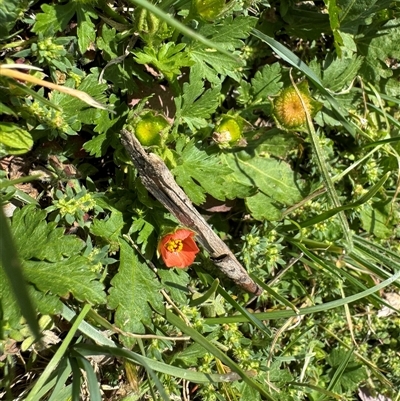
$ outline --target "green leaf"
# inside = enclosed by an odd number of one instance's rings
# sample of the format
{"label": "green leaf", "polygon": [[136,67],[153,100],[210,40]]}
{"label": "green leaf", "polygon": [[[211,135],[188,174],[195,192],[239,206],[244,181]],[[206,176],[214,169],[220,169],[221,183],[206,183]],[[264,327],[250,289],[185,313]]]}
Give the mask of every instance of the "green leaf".
{"label": "green leaf", "polygon": [[[46,211],[37,210],[33,204],[13,213],[11,229],[25,273],[27,280],[35,286],[30,288],[30,293],[36,302],[38,310],[42,313],[52,314],[60,311],[61,305],[59,300],[53,295],[66,296],[73,294],[76,299],[89,302],[94,304],[105,303],[105,295],[102,284],[98,280],[98,276],[93,270],[92,264],[86,257],[79,255],[84,245],[84,241],[73,235],[65,235],[63,228],[57,228],[55,223],[46,223]],[[10,318],[17,316],[14,307],[8,306],[15,311]],[[4,286],[1,291],[8,291]]]}
{"label": "green leaf", "polygon": [[67,297],[70,293],[78,300],[95,304],[102,304],[106,302],[106,297],[103,284],[98,281],[98,275],[92,269],[92,267],[87,258],[77,255],[64,260],[53,262],[39,261],[31,260],[23,262],[27,278],[31,282],[40,290],[45,293],[49,292],[57,294],[61,297]]}
{"label": "green leaf", "polygon": [[253,186],[259,191],[256,195],[246,198],[246,203],[253,217],[260,220],[265,219],[273,221],[280,220],[282,216],[283,209],[301,200],[302,196],[299,188],[302,184],[295,181],[295,176],[289,165],[282,161],[270,158],[257,156],[252,157],[245,151],[234,153],[226,154],[222,157],[233,171],[236,178],[240,183]]}
{"label": "green leaf", "polygon": [[325,13],[321,13],[318,7],[306,5],[298,7],[294,6],[289,7],[288,13],[284,16],[284,19],[287,24],[286,28],[287,32],[290,36],[298,37],[305,40],[316,40],[321,37],[321,34],[326,33],[324,34],[331,33],[328,15]]}
{"label": "green leaf", "polygon": [[[21,312],[17,302],[16,297],[12,291],[7,277],[4,270],[3,266],[0,266],[0,304],[1,316],[0,323],[2,327],[9,327],[15,330],[21,327],[20,320],[21,316]],[[4,332],[5,336],[8,334]],[[0,333],[2,330],[0,327]]]}
{"label": "green leaf", "polygon": [[23,129],[17,124],[5,122],[0,122],[0,153],[3,153],[13,155],[17,155],[26,153],[32,148],[33,144],[33,140],[31,134],[27,131]]}
{"label": "green leaf", "polygon": [[122,230],[125,224],[122,213],[114,209],[108,219],[94,219],[91,229],[92,234],[103,238],[109,243],[113,245],[113,247],[118,246],[119,238],[122,234]]}
{"label": "green leaf", "polygon": [[78,6],[77,11],[78,29],[77,27],[78,43],[79,49],[82,54],[84,53],[95,44],[96,34],[95,26],[92,21],[91,18],[97,19],[97,14],[93,12],[92,8],[86,5],[81,5],[83,6]]}
{"label": "green leaf", "polygon": [[176,125],[186,123],[190,129],[194,132],[198,129],[206,127],[209,123],[207,121],[216,110],[219,104],[219,96],[221,87],[218,85],[211,89],[204,91],[204,83],[196,71],[192,70],[190,77],[190,83],[184,83],[183,88],[183,94],[175,99],[176,110],[175,123]]}
{"label": "green leaf", "polygon": [[[67,94],[59,92],[54,92],[52,96],[52,102],[62,108],[64,114],[67,119],[72,119],[80,125],[83,124],[95,124],[103,115],[109,113],[105,110],[101,110],[97,108],[89,107],[86,103]],[[107,98],[106,93],[107,85],[98,83],[98,79],[99,73],[97,69],[91,69],[92,73],[85,77],[77,89],[87,93],[100,103],[107,103]],[[69,79],[65,84],[66,86],[73,87],[76,81]]]}
{"label": "green leaf", "polygon": [[390,7],[393,2],[392,0],[336,0],[339,11],[339,17],[341,29],[342,30],[348,33],[357,33],[360,25],[370,25],[373,17],[381,10],[385,10]]}
{"label": "green leaf", "polygon": [[31,259],[40,260],[46,260],[52,262],[60,261],[67,257],[77,254],[84,247],[84,241],[73,235],[65,235],[63,227],[57,228],[54,222],[47,224],[45,211],[36,209],[34,205],[29,205],[14,213],[11,229],[16,242],[18,252],[21,258],[27,260]]}
{"label": "green leaf", "polygon": [[196,204],[202,204],[205,200],[205,194],[207,193],[220,200],[225,200],[225,195],[222,187],[226,175],[230,173],[231,169],[224,165],[217,156],[208,156],[206,152],[198,149],[193,140],[186,144],[184,139],[182,138],[177,141],[175,161],[177,165],[172,171],[178,184],[182,187],[191,200]]}
{"label": "green leaf", "polygon": [[99,157],[103,156],[106,152],[107,149],[111,142],[111,140],[107,134],[103,133],[102,134],[95,136],[90,140],[86,142],[83,146],[83,149],[87,151],[91,156]]}
{"label": "green leaf", "polygon": [[355,391],[363,380],[367,379],[368,375],[365,367],[360,364],[356,362],[351,358],[346,366],[342,367],[342,364],[344,360],[348,359],[348,353],[352,351],[347,351],[343,349],[333,349],[327,358],[327,361],[332,368],[329,370],[328,375],[327,381],[329,382],[333,377],[336,372],[336,370],[341,368],[343,369],[336,385],[332,388],[329,389],[336,392],[340,394],[350,391]]}
{"label": "green leaf", "polygon": [[187,52],[183,51],[187,44],[180,43],[176,45],[172,42],[167,43],[162,45],[157,50],[153,47],[146,46],[143,50],[137,50],[133,52],[135,56],[135,61],[139,64],[151,64],[157,68],[167,79],[171,80],[181,74],[181,68],[193,65],[194,63],[190,58]]}
{"label": "green leaf", "polygon": [[323,72],[323,77],[322,81],[325,87],[333,91],[338,91],[351,84],[357,74],[359,69],[362,65],[363,59],[354,55],[352,58],[336,58],[332,60],[332,57],[327,57],[327,60],[325,60]]}
{"label": "green leaf", "polygon": [[[120,264],[118,273],[114,276],[111,282],[112,287],[109,292],[108,305],[111,309],[116,309],[115,316],[115,324],[121,329],[126,332],[137,333],[145,333],[144,324],[151,324],[152,310],[150,305],[157,309],[162,307],[162,298],[159,292],[161,287],[154,274],[147,265],[139,261],[138,255],[125,241],[120,240]],[[122,340],[126,347],[130,347],[135,341],[131,338],[122,336]]]}
{"label": "green leaf", "polygon": [[44,12],[36,15],[36,21],[32,29],[32,31],[36,33],[40,33],[44,35],[50,36],[54,34],[59,31],[63,31],[75,13],[76,9],[76,2],[69,2],[63,5],[52,5],[44,4],[40,7]]}
{"label": "green leaf", "polygon": [[[128,91],[128,93],[133,93],[136,87],[135,82],[132,78],[133,75],[141,76],[146,75],[141,71],[141,67],[138,66],[132,58],[124,58],[124,46],[126,46],[121,37],[114,28],[108,28],[107,25],[102,25],[101,37],[97,37],[96,45],[102,52],[104,59],[109,62],[113,60],[106,68],[104,74],[104,78],[115,84],[115,88]],[[121,55],[123,59],[123,62],[116,62]]]}
{"label": "green leaf", "polygon": [[[215,49],[205,46],[199,42],[193,41],[187,50],[191,57],[196,63],[193,69],[197,71],[201,78],[205,78],[210,82],[217,84],[223,80],[227,75],[239,82],[241,75],[238,69],[245,64],[238,59],[237,61],[226,55],[218,52]],[[241,16],[234,19],[230,16],[219,23],[203,25],[200,29],[199,33],[233,54],[239,56],[239,51],[244,45],[243,39],[247,39],[251,30],[255,25],[258,19]]]}
{"label": "green leaf", "polygon": [[[279,63],[275,63],[271,65],[266,64],[261,70],[257,71],[254,77],[251,81],[251,86],[246,82],[242,82],[238,90],[240,95],[238,99],[239,101],[243,100],[245,93],[248,93],[251,99],[251,104],[259,104],[267,101],[269,96],[273,96],[277,94],[282,87],[281,76],[281,68]],[[249,103],[247,100],[242,103]]]}
{"label": "green leaf", "polygon": [[400,59],[400,49],[397,45],[400,40],[400,26],[399,28],[400,19],[392,19],[379,30],[372,29],[367,34],[356,41],[359,49],[359,54],[365,57],[364,62],[360,70],[361,73],[366,81],[372,82],[376,82],[383,78],[387,78],[393,76],[393,70],[387,66],[386,62],[391,59],[395,60]]}
{"label": "green leaf", "polygon": [[192,39],[210,48],[216,49],[218,51],[222,54],[231,58],[235,58],[219,44],[209,40],[186,26],[177,19],[172,17],[168,13],[163,10],[163,7],[153,5],[150,1],[146,0],[129,0],[129,2],[141,7],[149,11],[156,16],[167,23],[170,26],[174,28],[179,32],[180,32],[187,37]]}
{"label": "green leaf", "polygon": [[36,286],[28,283],[28,287],[30,295],[34,301],[38,312],[43,315],[52,315],[57,314],[61,312],[63,307],[63,304],[60,299],[56,294],[49,293],[45,293],[36,288]]}
{"label": "green leaf", "polygon": [[252,132],[258,139],[254,140],[249,140],[248,145],[245,147],[248,153],[254,152],[256,154],[261,157],[265,157],[271,155],[281,158],[288,157],[289,153],[299,149],[299,139],[292,133],[281,131],[275,127],[271,129],[259,129],[256,133]]}
{"label": "green leaf", "polygon": [[17,115],[11,108],[0,102],[0,114],[5,114],[13,116],[13,117],[17,118]]}
{"label": "green leaf", "polygon": [[385,202],[386,203],[381,202],[379,203],[377,202],[372,205],[368,203],[363,205],[363,206],[359,212],[362,227],[366,231],[371,234],[373,234],[377,237],[383,239],[389,238],[393,235],[393,231],[394,227],[390,223],[391,218],[390,217],[392,207],[391,203]]}
{"label": "green leaf", "polygon": [[168,290],[171,295],[172,299],[182,305],[185,305],[187,302],[189,290],[188,289],[190,278],[189,274],[183,269],[164,269],[158,271],[158,275],[160,276],[162,283]]}
{"label": "green leaf", "polygon": [[17,0],[11,1],[3,0],[0,4],[0,38],[4,38],[8,36],[15,24],[28,9],[30,2],[29,0]]}

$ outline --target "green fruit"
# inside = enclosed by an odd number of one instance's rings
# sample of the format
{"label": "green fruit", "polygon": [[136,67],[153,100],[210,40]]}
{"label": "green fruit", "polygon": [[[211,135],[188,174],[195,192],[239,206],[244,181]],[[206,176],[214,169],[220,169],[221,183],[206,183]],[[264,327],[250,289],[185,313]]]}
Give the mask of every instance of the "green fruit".
{"label": "green fruit", "polygon": [[155,116],[149,113],[140,119],[137,123],[135,129],[135,134],[138,139],[143,146],[147,146],[160,145],[162,141],[162,137],[163,135],[169,127],[169,123],[161,116]]}
{"label": "green fruit", "polygon": [[223,11],[226,5],[224,0],[194,0],[192,4],[196,13],[204,20],[208,21],[212,21],[220,15]]}
{"label": "green fruit", "polygon": [[217,126],[213,134],[213,138],[215,142],[219,144],[220,147],[228,147],[233,144],[237,143],[242,137],[243,129],[243,123],[241,117],[224,116],[220,122]]}

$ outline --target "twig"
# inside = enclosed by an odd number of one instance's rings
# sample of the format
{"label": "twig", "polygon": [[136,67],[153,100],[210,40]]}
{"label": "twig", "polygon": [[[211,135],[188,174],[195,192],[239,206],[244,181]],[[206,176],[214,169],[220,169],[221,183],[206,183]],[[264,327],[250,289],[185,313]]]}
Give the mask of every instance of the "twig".
{"label": "twig", "polygon": [[184,192],[177,184],[173,176],[163,161],[156,155],[152,153],[147,153],[133,134],[125,129],[121,131],[122,138],[122,142],[137,170],[143,184],[152,195],[185,226],[196,232],[198,241],[209,254],[212,261],[223,273],[231,279],[239,286],[248,292],[257,295],[262,294],[262,289],[251,279],[246,271],[227,246],[214,232],[197,210]]}

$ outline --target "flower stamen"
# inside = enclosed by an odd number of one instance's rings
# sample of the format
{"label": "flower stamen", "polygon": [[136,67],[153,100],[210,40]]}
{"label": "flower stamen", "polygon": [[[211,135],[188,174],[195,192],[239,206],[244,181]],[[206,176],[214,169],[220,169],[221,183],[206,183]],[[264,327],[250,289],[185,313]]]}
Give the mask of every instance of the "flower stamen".
{"label": "flower stamen", "polygon": [[170,239],[165,245],[166,250],[172,253],[174,252],[178,252],[182,251],[183,247],[183,243],[182,240],[178,239]]}

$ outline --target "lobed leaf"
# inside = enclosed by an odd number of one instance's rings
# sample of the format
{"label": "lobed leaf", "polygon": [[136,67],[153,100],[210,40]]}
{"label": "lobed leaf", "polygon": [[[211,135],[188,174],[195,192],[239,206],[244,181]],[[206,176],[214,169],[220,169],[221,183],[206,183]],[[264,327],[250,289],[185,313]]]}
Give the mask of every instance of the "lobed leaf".
{"label": "lobed leaf", "polygon": [[246,203],[252,215],[256,219],[266,219],[272,221],[280,220],[282,216],[282,212],[285,207],[292,205],[302,199],[302,195],[299,187],[303,184],[296,182],[294,173],[287,163],[270,158],[257,156],[252,157],[245,151],[234,153],[226,154],[222,157],[225,162],[234,172],[234,176],[240,183],[252,186],[256,188],[258,192],[254,195],[246,198]]}
{"label": "lobed leaf", "polygon": [[[108,306],[113,309],[116,309],[115,316],[115,324],[122,330],[126,332],[139,333],[144,333],[144,324],[151,324],[152,312],[151,306],[158,308],[162,308],[162,298],[159,292],[161,287],[154,274],[145,263],[140,262],[135,250],[128,245],[125,241],[120,240],[120,264],[118,272],[111,281],[111,286],[108,299]],[[134,342],[134,339],[122,336],[121,340],[129,348]]]}
{"label": "lobed leaf", "polygon": [[223,185],[226,175],[230,173],[231,169],[222,163],[220,159],[216,156],[208,156],[206,152],[198,149],[195,145],[193,140],[186,144],[184,138],[177,142],[175,159],[177,165],[172,171],[176,178],[177,183],[183,188],[191,200],[196,204],[202,204],[206,199],[205,194],[207,193],[220,200],[225,200],[225,195]]}

